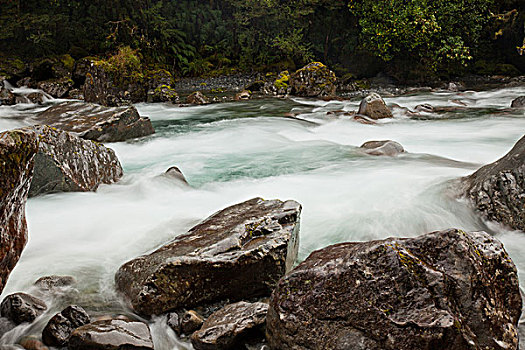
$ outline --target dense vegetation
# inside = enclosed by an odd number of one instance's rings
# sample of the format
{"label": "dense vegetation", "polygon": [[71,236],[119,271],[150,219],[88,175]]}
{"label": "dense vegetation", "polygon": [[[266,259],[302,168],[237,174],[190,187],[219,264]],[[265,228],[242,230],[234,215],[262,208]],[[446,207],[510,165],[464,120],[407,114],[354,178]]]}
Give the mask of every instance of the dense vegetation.
{"label": "dense vegetation", "polygon": [[236,70],[270,70],[293,69],[313,59],[327,63],[341,75],[371,76],[382,70],[401,79],[434,74],[462,74],[465,70],[485,74],[511,74],[525,71],[525,55],[520,55],[524,37],[525,2],[517,0],[392,0],[379,2],[366,0],[110,0],[0,0],[0,52],[27,60],[68,53],[76,59],[90,55],[105,55],[125,46],[137,51],[147,64],[164,66],[179,75],[195,75],[230,73]]}

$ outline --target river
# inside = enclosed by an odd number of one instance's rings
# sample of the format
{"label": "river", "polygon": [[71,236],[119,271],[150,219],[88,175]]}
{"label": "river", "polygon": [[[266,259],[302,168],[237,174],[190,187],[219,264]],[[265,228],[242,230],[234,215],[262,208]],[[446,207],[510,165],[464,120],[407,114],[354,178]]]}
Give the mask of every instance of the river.
{"label": "river", "polygon": [[[268,199],[295,199],[303,205],[300,236],[300,259],[306,258],[311,251],[339,242],[380,239],[392,236],[411,237],[428,232],[454,227],[469,231],[482,230],[491,232],[501,240],[518,267],[521,281],[525,282],[525,233],[506,230],[498,225],[482,221],[464,201],[455,199],[446,189],[449,181],[470,174],[482,165],[492,162],[504,155],[525,133],[525,110],[508,110],[512,99],[525,94],[525,86],[480,92],[433,92],[384,99],[389,105],[395,104],[412,109],[421,102],[441,107],[464,105],[462,109],[443,113],[426,114],[420,119],[407,118],[398,108],[394,110],[395,118],[372,125],[361,124],[345,116],[326,115],[328,111],[357,109],[360,100],[337,102],[298,98],[284,99],[268,99],[181,108],[163,104],[138,104],[139,112],[151,118],[157,132],[152,136],[129,142],[106,144],[115,150],[123,165],[125,176],[118,184],[101,186],[96,193],[68,193],[47,195],[27,200],[29,242],[1,297],[16,291],[28,291],[35,280],[41,276],[53,274],[74,276],[78,281],[76,302],[94,313],[115,312],[127,313],[114,293],[114,273],[123,262],[153,250],[222,208],[258,196]],[[0,107],[0,130],[31,124],[31,115],[45,108],[32,105],[19,105],[12,107]],[[357,149],[364,141],[393,139],[403,145],[407,153],[397,157],[381,157],[365,155]],[[160,318],[153,322],[152,327],[156,349],[185,349],[188,345],[178,340]],[[157,176],[172,166],[179,166],[192,187],[186,187]],[[21,335],[41,330],[44,323],[19,327],[4,336],[0,343],[6,343]],[[59,303],[51,308],[50,314],[64,306]],[[284,117],[291,112],[298,118]]]}

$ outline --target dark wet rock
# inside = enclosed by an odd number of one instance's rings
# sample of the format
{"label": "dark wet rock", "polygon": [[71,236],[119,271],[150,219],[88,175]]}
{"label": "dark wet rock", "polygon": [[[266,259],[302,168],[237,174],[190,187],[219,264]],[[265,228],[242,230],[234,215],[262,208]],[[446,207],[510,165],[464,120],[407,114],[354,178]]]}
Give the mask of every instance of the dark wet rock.
{"label": "dark wet rock", "polygon": [[19,87],[24,87],[22,86],[28,87],[32,87],[36,86],[36,85],[31,78],[32,77],[24,77],[16,82],[16,85]]}
{"label": "dark wet rock", "polygon": [[63,192],[79,192],[94,191],[102,184],[112,184],[122,177],[123,173],[121,165],[113,150],[90,140],[85,140],[69,132],[58,130],[45,125],[33,127],[39,138],[39,150],[35,159],[34,174],[29,193],[30,197],[46,193]]}
{"label": "dark wet rock", "polygon": [[78,89],[74,88],[74,89],[69,90],[68,94],[68,98],[71,99],[83,100],[84,98],[83,94],[82,89]]}
{"label": "dark wet rock", "polygon": [[17,102],[15,96],[11,90],[7,88],[4,80],[0,77],[0,105],[13,105]]}
{"label": "dark wet rock", "polygon": [[220,350],[231,349],[242,344],[239,344],[248,337],[253,338],[257,332],[262,339],[263,332],[262,329],[265,324],[268,305],[260,302],[256,303],[239,302],[227,306],[211,315],[204,323],[201,329],[193,334],[191,338],[193,346],[197,350],[208,350],[215,349]]}
{"label": "dark wet rock", "polygon": [[418,112],[425,112],[430,113],[434,112],[434,108],[432,105],[428,104],[420,104],[415,107],[415,110]]}
{"label": "dark wet rock", "polygon": [[29,336],[22,338],[19,342],[19,343],[24,349],[29,350],[48,350],[48,347],[43,344],[39,339],[33,336]]}
{"label": "dark wet rock", "polygon": [[165,178],[166,177],[172,179],[188,184],[188,183],[185,177],[182,172],[178,167],[174,166],[172,167],[171,167],[163,174]]}
{"label": "dark wet rock", "polygon": [[25,215],[25,206],[29,189],[33,176],[34,159],[38,150],[38,142],[36,134],[27,130],[21,129],[0,133],[0,224],[0,269],[0,292],[2,291],[12,270],[18,261],[27,240],[27,227]]}
{"label": "dark wet rock", "polygon": [[383,156],[396,156],[400,154],[405,152],[405,151],[402,145],[394,141],[390,140],[386,140],[384,141],[369,141],[360,146],[360,148],[364,149],[365,153],[370,155]]}
{"label": "dark wet rock", "polygon": [[307,97],[317,97],[334,95],[336,90],[336,84],[337,80],[335,74],[325,65],[319,62],[313,62],[298,70],[290,76],[290,81],[289,83],[292,95]]}
{"label": "dark wet rock", "polygon": [[294,201],[266,200],[255,198],[219,211],[183,235],[177,236],[174,240],[148,255],[129,261],[120,268],[116,275],[116,285],[133,309],[142,314],[159,314],[184,307],[190,307],[227,299],[237,301],[252,297],[268,295],[281,276],[290,269],[297,258],[300,205]]}
{"label": "dark wet rock", "polygon": [[190,310],[185,312],[180,321],[181,332],[186,335],[190,335],[197,330],[201,328],[201,327],[204,322],[204,318],[194,310]]}
{"label": "dark wet rock", "polygon": [[79,327],[90,323],[90,318],[86,311],[81,307],[73,305],[66,308],[59,313],[55,314],[49,321],[42,332],[42,339],[44,343],[49,346],[60,347],[65,346],[73,330]]}
{"label": "dark wet rock", "polygon": [[5,317],[17,324],[20,324],[26,322],[31,323],[47,309],[47,307],[44,301],[30,295],[23,293],[15,293],[5,297],[0,306],[0,312],[2,317]]}
{"label": "dark wet rock", "polygon": [[66,97],[68,93],[73,86],[73,81],[68,77],[64,77],[64,78],[48,80],[40,82],[37,85],[38,88],[42,90],[46,93],[53,97],[57,98],[61,98]]}
{"label": "dark wet rock", "polygon": [[393,114],[379,94],[375,93],[371,93],[371,94],[364,98],[361,102],[359,107],[358,114],[367,116],[372,119],[376,120],[386,118],[392,118]]}
{"label": "dark wet rock", "polygon": [[130,81],[125,84],[116,82],[122,77],[113,77],[113,73],[106,70],[105,65],[98,62],[92,62],[86,74],[86,78],[83,87],[83,93],[85,101],[99,104],[105,106],[116,107],[114,106],[128,105],[133,103],[142,102],[146,100],[148,90],[146,85],[137,81]]}
{"label": "dark wet rock", "polygon": [[68,349],[73,350],[133,350],[153,350],[154,347],[149,328],[147,324],[140,322],[132,322],[121,320],[109,320],[107,321],[98,321],[80,327],[74,330],[68,342]]}
{"label": "dark wet rock", "polygon": [[236,101],[249,100],[251,97],[251,92],[246,90],[243,90],[243,91],[236,94],[234,98]]}
{"label": "dark wet rock", "polygon": [[511,107],[514,108],[524,108],[525,106],[525,96],[522,96],[515,99],[511,102]]}
{"label": "dark wet rock", "polygon": [[176,334],[180,336],[182,333],[182,329],[181,325],[182,315],[181,315],[177,312],[172,312],[167,315],[167,324]]}
{"label": "dark wet rock", "polygon": [[277,349],[397,349],[401,350],[422,349],[444,350],[449,349],[518,349],[517,325],[522,305],[516,268],[503,246],[495,237],[483,232],[466,233],[455,228],[406,239],[397,238],[359,243],[342,243],[313,252],[306,260],[281,280],[272,295],[267,318],[267,338],[271,347]]}
{"label": "dark wet rock", "polygon": [[93,60],[88,57],[77,60],[75,63],[75,67],[72,73],[72,78],[77,85],[77,86],[81,86],[85,83],[86,77],[91,67]]}
{"label": "dark wet rock", "polygon": [[207,104],[209,103],[209,99],[203,94],[199,91],[196,91],[187,96],[186,101],[186,103],[191,104],[200,105]]}
{"label": "dark wet rock", "polygon": [[154,89],[149,90],[147,94],[147,102],[151,103],[158,102],[166,102],[179,103],[180,101],[179,97],[176,91],[168,85],[160,85]]}
{"label": "dark wet rock", "polygon": [[41,290],[46,291],[51,291],[56,289],[60,289],[70,287],[76,284],[76,279],[71,276],[64,276],[53,275],[49,276],[44,276],[35,281],[34,286]]}
{"label": "dark wet rock", "polygon": [[515,229],[525,231],[525,135],[515,145],[505,156],[493,163],[487,165],[481,168],[471,175],[462,179],[462,192],[466,197],[470,199],[476,208],[486,219],[498,222]]}
{"label": "dark wet rock", "polygon": [[24,95],[20,94],[15,94],[15,101],[17,104],[22,103],[43,104],[49,96],[46,96],[45,92],[39,91],[35,91],[37,92],[32,92]]}
{"label": "dark wet rock", "polygon": [[448,85],[447,90],[451,91],[452,92],[457,92],[465,90],[465,84],[461,82],[450,82]]}
{"label": "dark wet rock", "polygon": [[129,106],[110,108],[83,102],[63,102],[50,108],[36,116],[36,120],[40,123],[52,126],[62,130],[75,133],[82,138],[102,142],[115,142],[149,135],[155,133],[150,120],[146,117],[140,117],[135,107]]}

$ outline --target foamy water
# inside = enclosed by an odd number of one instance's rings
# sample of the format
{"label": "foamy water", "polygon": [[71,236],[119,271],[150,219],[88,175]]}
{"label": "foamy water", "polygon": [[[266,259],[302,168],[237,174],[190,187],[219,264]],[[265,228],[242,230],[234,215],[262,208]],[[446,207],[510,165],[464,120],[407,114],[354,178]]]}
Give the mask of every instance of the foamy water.
{"label": "foamy water", "polygon": [[[445,189],[448,181],[470,174],[482,165],[500,158],[525,134],[525,111],[507,110],[512,99],[525,94],[525,87],[483,92],[429,93],[385,99],[388,104],[395,104],[412,109],[421,102],[436,106],[457,106],[460,99],[466,110],[426,116],[426,120],[413,120],[396,111],[396,118],[373,125],[360,124],[346,117],[326,116],[328,111],[357,109],[359,101],[331,102],[295,98],[290,100],[271,99],[183,108],[160,104],[139,104],[139,112],[152,118],[157,133],[144,139],[107,145],[115,150],[124,167],[125,177],[118,184],[101,186],[96,193],[73,193],[48,195],[30,199],[27,206],[29,242],[2,295],[27,290],[38,277],[51,274],[72,275],[79,281],[78,287],[88,308],[102,311],[104,304],[114,312],[124,311],[114,294],[113,275],[123,262],[152,250],[224,207],[255,197],[286,199],[295,199],[303,205],[300,239],[300,260],[314,250],[342,241],[360,241],[397,236],[412,236],[452,227],[468,230],[487,230],[502,240],[519,269],[521,281],[525,281],[525,233],[505,231],[501,226],[484,222],[464,203],[448,195]],[[392,139],[402,144],[408,153],[395,158],[366,156],[357,149],[364,141]],[[34,107],[0,107],[0,129],[7,129],[28,124]],[[185,347],[159,317],[151,323],[157,349],[181,349]],[[156,177],[172,166],[179,166],[192,187],[188,187]],[[290,112],[303,120],[287,118],[283,115]]]}

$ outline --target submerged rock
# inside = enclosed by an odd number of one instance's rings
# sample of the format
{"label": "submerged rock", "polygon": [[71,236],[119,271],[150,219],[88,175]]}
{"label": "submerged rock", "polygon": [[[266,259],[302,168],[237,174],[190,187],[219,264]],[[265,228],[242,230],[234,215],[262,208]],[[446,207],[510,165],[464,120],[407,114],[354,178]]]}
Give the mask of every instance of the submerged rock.
{"label": "submerged rock", "polygon": [[525,96],[521,96],[515,99],[511,102],[511,107],[514,108],[521,108],[525,107]]}
{"label": "submerged rock", "polygon": [[0,312],[2,317],[5,317],[12,321],[16,324],[20,324],[26,322],[31,323],[47,309],[46,304],[41,300],[28,294],[22,293],[13,293],[15,294],[8,295],[2,302],[0,306]]}
{"label": "submerged rock", "polygon": [[121,165],[113,150],[89,140],[85,140],[71,133],[55,129],[46,125],[33,127],[39,138],[39,150],[35,159],[34,174],[29,193],[29,197],[47,193],[60,192],[95,191],[100,185],[113,183],[122,177],[123,173]]}
{"label": "submerged rock", "polygon": [[147,324],[140,322],[136,322],[120,320],[107,320],[103,321],[97,321],[80,327],[74,330],[69,339],[68,344],[68,349],[73,350],[122,350],[127,349],[132,350],[153,350],[154,347],[149,328]]}
{"label": "submerged rock", "polygon": [[364,149],[365,153],[370,155],[383,156],[396,156],[400,154],[405,152],[405,151],[402,145],[394,141],[390,140],[386,140],[384,141],[369,141],[360,146],[360,148]]}
{"label": "submerged rock", "polygon": [[12,270],[18,261],[27,240],[27,227],[25,215],[25,206],[31,181],[33,176],[34,159],[38,150],[38,142],[36,134],[28,130],[20,129],[0,133],[0,259],[0,292],[2,291]]}
{"label": "submerged rock", "polygon": [[53,275],[49,276],[44,276],[38,279],[33,285],[39,289],[43,291],[52,291],[58,289],[65,288],[73,286],[76,282],[75,278],[71,276],[62,276]]}
{"label": "submerged rock", "polygon": [[277,349],[390,349],[408,350],[417,349],[518,349],[517,327],[522,305],[516,268],[503,246],[497,239],[484,232],[467,233],[456,229],[450,229],[407,239],[390,238],[385,240],[359,243],[342,243],[313,252],[306,260],[281,280],[272,295],[267,320],[267,338],[271,347]]}
{"label": "submerged rock", "polygon": [[387,107],[385,102],[378,93],[372,93],[364,98],[361,102],[359,107],[358,114],[363,115],[375,120],[386,118],[392,118],[393,116],[391,110]]}
{"label": "submerged rock", "polygon": [[291,89],[290,93],[293,95],[307,97],[318,97],[335,95],[336,90],[336,85],[337,79],[334,73],[325,65],[319,62],[313,62],[298,70],[290,76],[290,80],[289,84]]}
{"label": "submerged rock", "polygon": [[209,99],[203,94],[199,91],[196,91],[187,96],[186,101],[186,103],[190,104],[201,105],[207,104],[209,103]]}
{"label": "submerged rock", "polygon": [[75,133],[82,138],[102,142],[114,142],[151,135],[155,132],[149,118],[140,116],[134,106],[127,106],[111,108],[89,103],[81,102],[75,102],[66,102],[58,104],[50,108],[36,116],[36,120],[40,123],[52,126],[62,130]]}
{"label": "submerged rock", "polygon": [[515,145],[505,156],[493,163],[487,165],[481,168],[471,175],[462,179],[462,193],[471,200],[476,208],[486,219],[498,222],[508,226],[514,229],[525,231],[525,135]]}
{"label": "submerged rock", "polygon": [[172,310],[228,299],[236,301],[246,298],[269,294],[281,276],[290,269],[297,258],[300,204],[294,201],[264,200],[256,198],[231,206],[214,214],[185,234],[181,235],[151,254],[132,260],[121,266],[116,275],[116,286],[136,312],[148,315],[159,314]]}
{"label": "submerged rock", "polygon": [[49,321],[42,332],[42,339],[44,343],[49,346],[60,347],[65,346],[73,330],[79,327],[90,323],[90,317],[83,308],[73,305],[66,308],[59,313],[55,314]]}
{"label": "submerged rock", "polygon": [[265,323],[268,309],[268,304],[259,302],[255,303],[240,302],[228,305],[220,310],[212,314],[204,323],[201,329],[193,334],[191,338],[193,346],[196,350],[208,350],[213,349],[222,350],[236,348],[247,337],[253,337],[255,332],[263,335],[262,329]]}
{"label": "submerged rock", "polygon": [[162,175],[165,177],[179,181],[185,184],[189,184],[188,183],[182,172],[178,167],[174,166],[172,167],[171,167]]}

